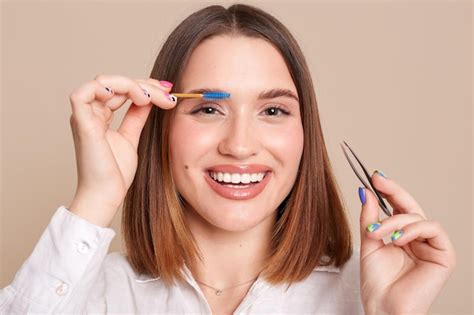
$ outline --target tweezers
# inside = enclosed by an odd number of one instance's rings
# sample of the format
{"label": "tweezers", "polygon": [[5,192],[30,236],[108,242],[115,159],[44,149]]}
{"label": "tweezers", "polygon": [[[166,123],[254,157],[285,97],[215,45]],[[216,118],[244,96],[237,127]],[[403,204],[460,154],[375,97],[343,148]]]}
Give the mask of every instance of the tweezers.
{"label": "tweezers", "polygon": [[[372,182],[371,177],[364,166],[360,160],[354,152],[344,140],[343,143],[340,144],[345,156],[349,163],[352,169],[355,173],[358,178],[362,183],[366,189],[370,190],[376,197],[379,205],[387,216],[392,216],[392,213],[387,206],[383,200],[381,196],[379,191],[375,188]],[[356,169],[350,158],[344,145],[346,146],[355,158],[358,163],[363,171],[368,180],[369,186]]]}

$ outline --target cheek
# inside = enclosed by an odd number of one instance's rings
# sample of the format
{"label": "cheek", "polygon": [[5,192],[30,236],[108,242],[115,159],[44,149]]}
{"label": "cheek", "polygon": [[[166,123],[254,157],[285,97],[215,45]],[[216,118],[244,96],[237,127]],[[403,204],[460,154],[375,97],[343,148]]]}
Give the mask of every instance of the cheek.
{"label": "cheek", "polygon": [[289,124],[284,127],[280,126],[268,130],[259,132],[262,142],[266,148],[284,164],[287,166],[294,164],[298,165],[302,152],[304,139],[302,126],[298,123],[292,123],[294,124]]}
{"label": "cheek", "polygon": [[184,167],[184,164],[191,164],[202,156],[209,152],[216,147],[216,134],[209,127],[202,124],[194,123],[190,120],[180,116],[174,116],[170,130],[170,151],[173,164],[177,164],[177,166]]}

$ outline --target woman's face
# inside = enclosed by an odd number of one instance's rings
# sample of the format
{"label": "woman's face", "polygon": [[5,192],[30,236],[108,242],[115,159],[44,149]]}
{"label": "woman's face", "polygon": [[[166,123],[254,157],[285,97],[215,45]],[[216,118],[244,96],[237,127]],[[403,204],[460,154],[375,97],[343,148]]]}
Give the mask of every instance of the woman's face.
{"label": "woman's face", "polygon": [[198,89],[222,90],[231,93],[230,99],[214,101],[199,99],[182,99],[176,108],[171,122],[170,141],[172,174],[178,191],[190,207],[187,211],[193,211],[208,224],[226,231],[245,231],[275,217],[277,208],[289,193],[295,181],[303,148],[303,133],[296,88],[282,56],[272,45],[261,39],[245,37],[216,36],[202,42],[194,50],[182,75],[181,92],[188,92]]}

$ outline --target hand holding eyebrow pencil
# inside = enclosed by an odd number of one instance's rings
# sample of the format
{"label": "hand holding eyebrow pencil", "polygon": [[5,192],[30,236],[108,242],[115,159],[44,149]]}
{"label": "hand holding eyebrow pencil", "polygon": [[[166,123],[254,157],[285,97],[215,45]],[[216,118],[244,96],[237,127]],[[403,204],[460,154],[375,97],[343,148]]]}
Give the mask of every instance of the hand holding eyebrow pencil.
{"label": "hand holding eyebrow pencil", "polygon": [[[118,75],[98,75],[95,79],[84,83],[73,91],[70,95],[72,110],[70,121],[74,143],[78,176],[78,181],[75,195],[68,209],[73,213],[94,224],[105,227],[109,226],[118,209],[122,203],[136,173],[138,160],[137,150],[139,138],[152,106],[157,106],[163,109],[170,109],[176,106],[178,97],[187,98],[221,99],[229,97],[228,93],[215,92],[198,94],[170,93],[173,83],[151,79],[133,79]],[[120,126],[116,131],[110,128],[114,112],[125,104],[129,100],[133,101],[126,113]]]}

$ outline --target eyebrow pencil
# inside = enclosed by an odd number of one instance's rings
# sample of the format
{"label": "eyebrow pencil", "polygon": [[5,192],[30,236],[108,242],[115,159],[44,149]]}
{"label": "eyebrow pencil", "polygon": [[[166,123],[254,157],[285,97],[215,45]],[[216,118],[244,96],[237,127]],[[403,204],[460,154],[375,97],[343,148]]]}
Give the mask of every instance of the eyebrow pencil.
{"label": "eyebrow pencil", "polygon": [[200,98],[208,100],[215,100],[226,99],[230,97],[230,93],[224,92],[206,92],[202,93],[171,93],[169,94],[179,98]]}

